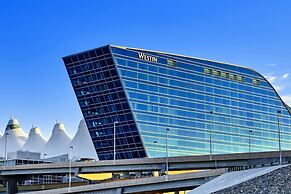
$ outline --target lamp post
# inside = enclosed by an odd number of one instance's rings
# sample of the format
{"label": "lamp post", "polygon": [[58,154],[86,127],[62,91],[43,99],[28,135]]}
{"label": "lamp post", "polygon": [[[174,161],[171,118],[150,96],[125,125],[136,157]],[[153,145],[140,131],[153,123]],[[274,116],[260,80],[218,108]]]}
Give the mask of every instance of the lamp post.
{"label": "lamp post", "polygon": [[168,131],[170,131],[170,130],[168,127],[166,130],[166,176],[168,176],[169,165],[168,156]]}
{"label": "lamp post", "polygon": [[209,138],[209,148],[210,156],[210,160],[212,160],[212,137],[213,123],[214,111],[210,111],[211,117],[211,124]]}
{"label": "lamp post", "polygon": [[249,147],[248,151],[249,155],[249,159],[250,159],[251,145],[251,134],[254,132],[251,130],[249,130],[249,140],[248,145],[249,143],[248,149]]}
{"label": "lamp post", "polygon": [[280,124],[280,116],[281,112],[279,109],[277,112],[278,129],[278,142],[279,146],[278,144],[279,148],[279,163],[281,166],[282,162],[282,158],[281,145],[281,139]]}
{"label": "lamp post", "polygon": [[155,147],[154,150],[154,159],[156,156],[156,150],[157,148],[156,147],[157,141],[155,141],[153,142]]}
{"label": "lamp post", "polygon": [[4,166],[6,166],[7,160],[7,142],[8,136],[9,134],[7,130],[5,130],[5,144],[4,148],[5,160]]}
{"label": "lamp post", "polygon": [[69,162],[69,186],[68,191],[70,192],[71,187],[71,183],[72,179],[71,181],[72,177],[71,175],[72,167],[72,154],[74,146],[70,146]]}
{"label": "lamp post", "polygon": [[113,136],[114,144],[114,150],[113,157],[114,163],[115,165],[116,155],[116,124],[120,123],[116,121],[114,123],[114,135],[113,133],[114,137]]}
{"label": "lamp post", "polygon": [[[44,189],[45,179],[46,175],[42,175],[42,189]],[[45,161],[47,155],[45,152],[43,155],[43,163],[44,165]]]}

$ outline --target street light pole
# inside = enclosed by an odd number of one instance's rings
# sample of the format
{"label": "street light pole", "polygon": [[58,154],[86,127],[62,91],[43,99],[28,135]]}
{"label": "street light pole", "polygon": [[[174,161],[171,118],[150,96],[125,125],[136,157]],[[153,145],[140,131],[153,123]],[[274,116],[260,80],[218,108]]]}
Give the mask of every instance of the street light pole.
{"label": "street light pole", "polygon": [[7,142],[8,136],[9,134],[7,130],[5,130],[5,144],[4,148],[5,146],[4,150],[5,154],[4,152],[5,156],[5,161],[4,166],[6,166],[7,160]]}
{"label": "street light pole", "polygon": [[[45,179],[46,175],[42,175],[42,188],[44,191],[45,186],[44,188],[45,183]],[[45,152],[43,155],[43,163],[44,165],[45,161],[47,155]]]}
{"label": "street light pole", "polygon": [[249,130],[249,143],[248,141],[249,145],[249,159],[250,159],[251,145],[251,135],[253,131],[251,130]]}
{"label": "street light pole", "polygon": [[282,162],[282,158],[281,145],[281,139],[280,124],[280,116],[281,112],[279,109],[277,112],[278,129],[278,139],[279,143],[278,141],[279,146],[278,144],[279,148],[279,163],[281,166]]}
{"label": "street light pole", "polygon": [[154,150],[154,159],[156,157],[156,153],[157,147],[156,148],[157,141],[155,141],[153,142],[155,147]]}
{"label": "street light pole", "polygon": [[114,123],[114,132],[113,136],[114,134],[113,140],[114,138],[114,150],[113,157],[114,163],[115,165],[116,155],[116,124],[118,124],[118,123],[116,120]]}
{"label": "street light pole", "polygon": [[210,135],[209,140],[209,148],[210,156],[210,160],[212,160],[212,137],[213,123],[214,111],[210,111],[211,117],[211,124],[210,133],[209,137]]}
{"label": "street light pole", "polygon": [[69,186],[68,190],[70,193],[71,185],[71,180],[72,182],[71,178],[72,179],[71,173],[72,169],[71,170],[72,166],[72,154],[74,146],[70,146],[69,162]]}
{"label": "street light pole", "polygon": [[168,176],[169,165],[168,156],[168,131],[171,129],[167,128],[166,131],[166,176]]}

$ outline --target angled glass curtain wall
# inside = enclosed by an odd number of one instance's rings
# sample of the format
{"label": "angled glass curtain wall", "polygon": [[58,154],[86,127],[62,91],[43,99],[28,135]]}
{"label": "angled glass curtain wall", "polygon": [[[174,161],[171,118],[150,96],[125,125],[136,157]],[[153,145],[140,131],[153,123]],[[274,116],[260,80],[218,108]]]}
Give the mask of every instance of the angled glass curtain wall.
{"label": "angled glass curtain wall", "polygon": [[[165,147],[166,141],[166,128],[171,129],[168,133],[169,156],[177,156],[210,154],[210,132],[212,137],[212,149],[213,154],[248,152],[250,147],[251,152],[273,151],[278,150],[278,117],[282,140],[281,144],[283,151],[291,148],[290,114],[269,83],[258,73],[250,69],[221,63],[187,57],[136,49],[124,49],[116,47],[112,49],[113,55],[130,101],[144,143],[150,157],[163,157],[166,153]],[[138,58],[139,52],[158,57],[158,62],[149,62]]]}
{"label": "angled glass curtain wall", "polygon": [[212,140],[212,154],[248,152],[274,151],[278,150],[278,126],[281,132],[281,146],[283,151],[291,148],[291,127],[290,114],[272,87],[259,73],[247,68],[201,59],[139,49],[111,46],[107,46],[63,58],[98,155],[101,160],[113,159],[113,122],[118,120],[117,129],[117,158],[166,157],[166,129],[170,129],[168,133],[168,148],[169,156],[203,155],[210,153],[210,135]]}
{"label": "angled glass curtain wall", "polygon": [[75,55],[74,55],[63,58],[64,61],[82,112],[87,124],[90,134],[98,155],[99,160],[109,160],[113,159],[113,149],[114,142],[113,138],[114,130],[114,122],[118,122],[116,126],[116,159],[142,158],[146,156],[146,154],[132,114],[124,91],[120,80],[108,46]]}

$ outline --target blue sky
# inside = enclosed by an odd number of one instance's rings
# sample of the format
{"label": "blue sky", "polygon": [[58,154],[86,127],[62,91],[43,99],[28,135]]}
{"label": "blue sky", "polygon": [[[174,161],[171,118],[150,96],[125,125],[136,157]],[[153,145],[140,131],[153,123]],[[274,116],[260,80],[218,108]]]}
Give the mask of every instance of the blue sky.
{"label": "blue sky", "polygon": [[17,1],[2,1],[0,9],[0,56],[1,60],[0,83],[0,130],[2,134],[8,120],[11,115],[19,119],[24,130],[28,132],[33,122],[43,130],[44,135],[48,138],[56,119],[63,121],[71,135],[75,133],[78,123],[82,116],[61,58],[66,55],[107,44],[111,44],[164,51],[233,63],[253,68],[267,77],[285,100],[291,105],[291,85],[289,73],[291,73],[291,13],[291,1],[245,0],[238,1],[226,0],[217,1],[211,0],[185,0],[181,1],[161,0],[134,1],[126,0],[121,1],[73,0],[55,0],[39,1],[35,0]]}

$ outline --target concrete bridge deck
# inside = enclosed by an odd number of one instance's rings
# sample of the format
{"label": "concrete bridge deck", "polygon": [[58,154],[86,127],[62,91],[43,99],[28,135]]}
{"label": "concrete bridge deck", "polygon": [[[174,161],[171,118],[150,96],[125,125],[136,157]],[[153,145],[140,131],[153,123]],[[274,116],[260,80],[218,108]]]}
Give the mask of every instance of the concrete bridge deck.
{"label": "concrete bridge deck", "polygon": [[[169,170],[193,170],[225,168],[231,169],[255,167],[267,165],[279,164],[279,152],[260,152],[256,153],[247,153],[229,154],[213,155],[211,161],[209,155],[197,156],[169,157]],[[111,161],[81,162],[73,162],[72,164],[71,173],[75,175],[87,173],[118,172],[134,172],[155,171],[159,171],[162,175],[166,170],[165,164],[166,158],[143,158],[141,159],[131,159]],[[55,174],[69,174],[69,163],[50,163],[48,164],[36,164],[30,165],[8,166],[4,166],[0,167],[0,179],[8,181],[8,189],[14,191],[17,186],[17,181],[24,180],[32,175]],[[283,164],[291,163],[291,151],[282,151],[282,158]]]}
{"label": "concrete bridge deck", "polygon": [[[169,157],[169,170],[180,170],[203,169],[207,169],[226,168],[250,166],[269,164],[274,164],[279,162],[279,152],[259,152],[257,153],[247,153],[229,154],[213,155],[212,159],[211,161],[209,155],[197,156]],[[166,158],[144,158],[140,159],[129,159],[112,161],[80,162],[72,162],[72,172],[77,174],[82,173],[114,172],[145,171],[161,171],[165,170],[165,162]],[[69,173],[69,163],[50,163],[44,164],[23,165],[0,167],[0,176],[6,176],[44,174],[65,173]],[[282,151],[282,158],[284,163],[291,163],[291,151]]]}
{"label": "concrete bridge deck", "polygon": [[32,192],[30,193],[39,194],[48,194],[52,193],[56,194],[65,193],[85,193],[120,194],[126,194],[146,192],[161,191],[171,191],[179,189],[192,189],[197,187],[211,180],[216,177],[221,175],[228,171],[226,169],[218,169],[212,170],[198,172],[173,175],[155,177],[143,178],[128,180],[122,180],[113,182],[98,184],[82,186],[75,187],[71,187],[70,190],[67,188],[58,189],[42,191]]}

